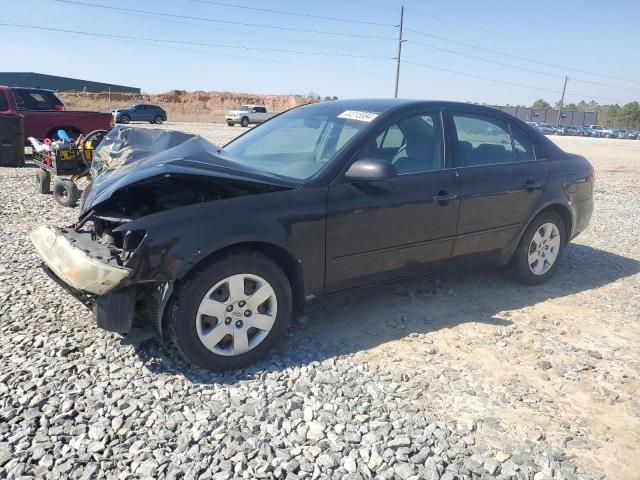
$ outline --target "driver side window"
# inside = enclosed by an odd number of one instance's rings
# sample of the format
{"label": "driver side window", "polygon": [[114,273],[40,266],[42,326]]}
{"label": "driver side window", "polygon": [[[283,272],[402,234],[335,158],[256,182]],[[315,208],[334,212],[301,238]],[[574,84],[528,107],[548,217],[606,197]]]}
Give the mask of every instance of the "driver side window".
{"label": "driver side window", "polygon": [[444,164],[442,126],[439,112],[433,114],[413,116],[402,120],[386,128],[378,134],[376,138],[365,145],[358,155],[358,159],[373,158],[390,162],[396,169],[398,175],[419,173],[442,169]]}

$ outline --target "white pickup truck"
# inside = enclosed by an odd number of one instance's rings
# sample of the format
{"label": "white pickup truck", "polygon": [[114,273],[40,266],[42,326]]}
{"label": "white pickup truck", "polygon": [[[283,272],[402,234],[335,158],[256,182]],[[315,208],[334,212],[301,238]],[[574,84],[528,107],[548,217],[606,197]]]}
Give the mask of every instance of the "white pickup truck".
{"label": "white pickup truck", "polygon": [[233,126],[238,122],[242,127],[246,127],[252,123],[257,124],[265,121],[275,115],[274,113],[268,113],[264,106],[252,105],[242,105],[237,109],[229,111],[225,116],[225,121],[229,126]]}

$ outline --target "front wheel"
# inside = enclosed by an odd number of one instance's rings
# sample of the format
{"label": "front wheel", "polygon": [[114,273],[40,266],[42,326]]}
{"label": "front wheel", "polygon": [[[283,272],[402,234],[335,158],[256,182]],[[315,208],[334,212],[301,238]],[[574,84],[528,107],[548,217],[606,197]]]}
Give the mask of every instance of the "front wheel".
{"label": "front wheel", "polygon": [[242,249],[223,255],[194,273],[178,287],[168,326],[173,342],[184,357],[196,364],[210,370],[237,369],[253,363],[264,357],[278,342],[285,333],[292,309],[292,296],[290,284],[282,269],[272,260],[258,252]]}
{"label": "front wheel", "polygon": [[227,121],[227,124],[229,127],[233,127],[235,124],[235,122],[231,122]]}
{"label": "front wheel", "polygon": [[240,123],[242,127],[248,127],[249,123],[249,119],[247,117],[243,117]]}
{"label": "front wheel", "polygon": [[128,124],[130,121],[130,117],[127,115],[122,115],[120,119],[120,123],[124,124]]}
{"label": "front wheel", "polygon": [[512,260],[512,265],[517,278],[523,283],[530,285],[540,284],[549,278],[555,270],[566,240],[566,230],[564,222],[560,216],[553,212],[547,212],[536,217],[527,229],[520,242]]}

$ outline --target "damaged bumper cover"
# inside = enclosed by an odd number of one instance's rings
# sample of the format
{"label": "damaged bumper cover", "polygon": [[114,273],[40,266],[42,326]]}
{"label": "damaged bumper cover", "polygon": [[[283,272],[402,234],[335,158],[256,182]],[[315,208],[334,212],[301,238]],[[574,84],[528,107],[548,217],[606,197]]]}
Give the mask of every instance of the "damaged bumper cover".
{"label": "damaged bumper cover", "polygon": [[85,291],[97,295],[103,295],[116,287],[131,274],[131,270],[120,266],[114,266],[100,259],[90,256],[88,252],[73,244],[57,227],[41,226],[31,232],[29,236],[31,241],[49,270],[63,282],[76,290]]}

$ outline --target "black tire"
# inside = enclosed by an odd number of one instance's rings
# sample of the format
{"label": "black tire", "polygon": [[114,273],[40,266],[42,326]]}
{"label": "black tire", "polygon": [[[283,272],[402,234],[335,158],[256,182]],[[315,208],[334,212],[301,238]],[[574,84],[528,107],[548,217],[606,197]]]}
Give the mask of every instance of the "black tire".
{"label": "black tire", "polygon": [[249,120],[248,117],[243,117],[240,122],[241,126],[247,128],[249,124]]}
{"label": "black tire", "polygon": [[157,124],[161,124],[163,123],[163,119],[161,115],[158,115],[154,117],[153,123]]}
{"label": "black tire", "polygon": [[75,183],[70,180],[57,178],[54,183],[53,190],[54,198],[60,205],[68,207],[74,207],[77,205],[80,195],[80,193]]}
{"label": "black tire", "polygon": [[[292,311],[292,296],[291,287],[286,275],[276,263],[261,253],[247,249],[239,249],[221,255],[192,273],[178,287],[174,293],[174,302],[168,322],[169,333],[178,351],[191,362],[209,370],[221,370],[242,368],[263,358],[279,341],[285,333]],[[200,303],[209,290],[217,283],[232,275],[242,273],[258,275],[267,281],[273,289],[277,300],[277,311],[274,323],[266,337],[248,352],[234,356],[227,356],[211,352],[201,341],[196,330],[196,317]]]}
{"label": "black tire", "polygon": [[120,123],[124,124],[128,124],[130,121],[130,117],[127,115],[122,115],[120,118]]}
{"label": "black tire", "polygon": [[227,124],[230,128],[231,127],[235,126],[235,122],[227,122]]}
{"label": "black tire", "polygon": [[[556,212],[547,212],[539,215],[533,220],[525,232],[511,261],[511,266],[516,278],[521,282],[528,285],[537,285],[542,283],[552,276],[556,269],[566,242],[566,226],[563,219]],[[555,261],[546,273],[534,274],[529,265],[529,249],[534,236],[540,227],[547,223],[552,223],[557,227],[560,237],[560,241]]]}
{"label": "black tire", "polygon": [[51,183],[50,174],[46,171],[42,169],[38,169],[36,172],[36,177],[37,191],[41,194],[47,194],[51,192],[51,188],[50,183]]}

